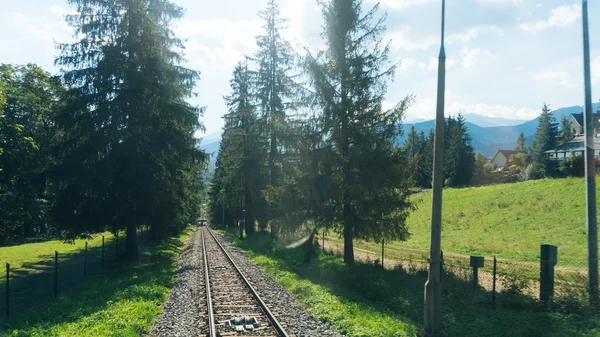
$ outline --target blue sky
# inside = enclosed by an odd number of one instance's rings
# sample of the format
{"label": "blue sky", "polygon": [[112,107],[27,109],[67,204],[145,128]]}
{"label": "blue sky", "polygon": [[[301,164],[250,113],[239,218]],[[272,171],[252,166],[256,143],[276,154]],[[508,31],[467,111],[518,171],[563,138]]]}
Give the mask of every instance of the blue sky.
{"label": "blue sky", "polygon": [[[580,1],[552,0],[447,0],[447,86],[446,113],[476,113],[488,116],[522,119],[531,119],[539,113],[542,103],[547,102],[554,108],[583,104],[583,88],[581,14]],[[245,54],[252,54],[255,47],[255,36],[260,33],[262,24],[255,14],[264,6],[265,0],[221,0],[215,1],[173,0],[187,10],[186,18],[177,24],[176,31],[186,41],[188,66],[202,72],[202,78],[197,87],[198,96],[192,103],[208,107],[203,120],[208,134],[218,132],[223,124],[221,117],[226,111],[222,96],[229,93],[229,81],[234,64]],[[435,110],[437,56],[439,51],[440,0],[381,0],[381,13],[388,12],[386,39],[392,40],[391,59],[402,63],[389,87],[386,103],[391,105],[409,94],[415,94],[415,102],[408,112],[408,119],[432,118]],[[72,31],[63,21],[63,14],[72,10],[64,0],[5,1],[0,17],[0,41],[4,42],[0,54],[0,63],[36,63],[55,74],[58,70],[52,65],[55,52],[53,41],[69,41]],[[302,45],[317,48],[323,43],[319,35],[322,23],[320,12],[315,0],[278,0],[283,15],[290,20],[285,36],[297,46]],[[591,0],[589,5],[593,86],[597,88],[600,81],[600,1]],[[377,0],[364,0],[364,6],[370,8]],[[597,89],[593,95],[595,102],[600,96]]]}

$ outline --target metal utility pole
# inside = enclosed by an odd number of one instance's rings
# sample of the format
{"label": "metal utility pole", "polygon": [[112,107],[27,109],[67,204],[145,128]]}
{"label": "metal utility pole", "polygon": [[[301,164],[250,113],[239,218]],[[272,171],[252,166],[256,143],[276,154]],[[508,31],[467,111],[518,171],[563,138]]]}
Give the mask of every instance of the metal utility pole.
{"label": "metal utility pole", "polygon": [[583,43],[584,67],[585,106],[584,113],[585,139],[585,149],[586,201],[586,215],[587,235],[588,257],[588,295],[589,303],[593,306],[598,306],[599,302],[598,275],[598,243],[597,224],[596,193],[595,178],[596,180],[595,163],[594,138],[594,125],[591,92],[590,57],[589,42],[588,0],[582,0]]}
{"label": "metal utility pole", "polygon": [[443,163],[445,115],[444,111],[445,99],[445,62],[446,58],[444,46],[445,4],[445,0],[442,0],[441,45],[439,56],[438,75],[437,107],[436,112],[433,174],[431,238],[429,276],[425,284],[424,307],[424,327],[418,334],[418,336],[427,337],[437,337],[448,336],[441,330],[441,299],[442,293],[440,272],[441,258],[441,236],[443,173]]}

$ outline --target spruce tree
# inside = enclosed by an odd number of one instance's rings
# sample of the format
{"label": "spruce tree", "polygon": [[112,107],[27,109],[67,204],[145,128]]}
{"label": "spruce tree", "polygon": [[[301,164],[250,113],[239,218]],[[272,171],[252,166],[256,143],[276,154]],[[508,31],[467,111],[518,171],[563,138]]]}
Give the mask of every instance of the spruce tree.
{"label": "spruce tree", "polygon": [[[258,14],[264,23],[263,27],[264,32],[256,38],[258,49],[253,59],[258,63],[258,69],[254,85],[257,104],[262,122],[260,129],[268,156],[267,160],[268,172],[265,183],[265,189],[275,188],[284,184],[285,174],[281,170],[287,165],[283,163],[282,149],[286,147],[286,141],[291,141],[288,135],[291,133],[287,113],[289,109],[293,108],[295,93],[295,86],[290,73],[293,67],[294,58],[291,46],[280,34],[286,27],[287,20],[281,17],[276,0],[268,0],[266,8]],[[272,237],[277,232],[276,225],[272,220],[279,216],[271,206],[266,215],[269,221]]]}
{"label": "spruce tree", "polygon": [[308,56],[307,65],[322,113],[323,133],[331,147],[328,163],[332,168],[332,179],[336,195],[331,198],[335,213],[334,228],[344,236],[344,261],[350,264],[354,262],[353,238],[377,241],[384,239],[404,239],[408,237],[405,220],[413,206],[408,197],[408,189],[410,182],[409,162],[405,152],[395,144],[402,117],[410,100],[408,97],[388,112],[381,107],[386,90],[386,81],[393,76],[395,67],[388,64],[389,45],[383,43],[380,37],[385,29],[384,24],[385,16],[377,18],[378,4],[364,14],[361,0],[332,0],[321,4],[325,21],[323,37],[326,41],[326,48],[315,57]]}
{"label": "spruce tree", "polygon": [[526,138],[523,131],[519,135],[515,149],[517,151],[525,151],[526,149]]}
{"label": "spruce tree", "polygon": [[465,120],[461,113],[456,117],[449,117],[446,121],[445,141],[447,150],[444,159],[444,175],[447,187],[468,186],[471,182],[475,159],[474,149],[471,145],[471,140]]}
{"label": "spruce tree", "polygon": [[53,215],[68,239],[108,229],[126,231],[125,258],[135,259],[139,254],[136,237],[136,228],[143,225],[150,226],[152,237],[163,238],[171,231],[176,231],[195,218],[199,209],[195,204],[200,186],[197,179],[205,162],[205,153],[197,148],[198,141],[192,135],[202,127],[198,119],[203,110],[186,103],[199,76],[198,72],[182,67],[183,56],[177,51],[184,47],[171,28],[172,22],[183,17],[183,9],[166,0],[117,0],[108,2],[99,0],[68,0],[76,8],[77,14],[67,15],[67,23],[74,28],[79,40],[72,44],[59,44],[60,54],[55,63],[63,68],[63,80],[72,90],[73,98],[58,120],[66,138],[60,146],[62,161],[56,170],[61,188]]}
{"label": "spruce tree", "polygon": [[569,120],[568,117],[563,115],[561,118],[560,125],[559,141],[559,145],[565,144],[566,143],[572,140],[575,136],[572,124]]}
{"label": "spruce tree", "polygon": [[533,169],[536,173],[532,176],[549,176],[552,172],[551,165],[545,152],[554,148],[557,146],[558,126],[548,105],[544,103],[540,116],[538,119],[538,123],[532,144],[529,150],[533,161]]}
{"label": "spruce tree", "polygon": [[431,188],[432,186],[433,157],[433,153],[434,145],[435,134],[432,128],[426,137],[422,131],[422,136],[424,140],[423,145],[421,157],[419,161],[418,172],[419,170],[420,183],[419,181],[418,185],[423,188]]}
{"label": "spruce tree", "polygon": [[239,63],[234,70],[231,82],[232,92],[225,100],[230,112],[225,116],[226,124],[223,141],[228,147],[224,153],[224,167],[225,189],[230,200],[229,204],[230,210],[234,210],[237,215],[244,218],[245,228],[247,234],[253,233],[255,229],[255,203],[261,196],[261,166],[263,150],[260,135],[260,127],[254,106],[252,102],[250,73],[248,69],[247,63]]}
{"label": "spruce tree", "polygon": [[425,179],[424,175],[426,175],[425,171],[421,167],[423,166],[422,162],[424,159],[424,154],[425,138],[423,132],[417,133],[415,126],[413,125],[408,133],[407,138],[404,144],[404,149],[411,160],[414,184],[417,186],[423,186]]}

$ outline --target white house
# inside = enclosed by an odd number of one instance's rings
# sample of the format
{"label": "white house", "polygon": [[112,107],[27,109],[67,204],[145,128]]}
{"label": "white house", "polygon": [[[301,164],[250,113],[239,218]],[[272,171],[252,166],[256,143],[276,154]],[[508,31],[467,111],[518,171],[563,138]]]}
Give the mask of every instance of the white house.
{"label": "white house", "polygon": [[571,114],[568,119],[568,122],[570,122],[573,129],[573,133],[575,136],[584,134],[584,128],[583,113],[584,112],[580,113]]}
{"label": "white house", "polygon": [[496,154],[493,158],[491,162],[494,168],[498,169],[500,168],[504,169],[508,169],[509,167],[509,159],[511,155],[519,154],[520,153],[524,153],[524,151],[508,150],[501,150],[499,149]]}
{"label": "white house", "polygon": [[[551,150],[545,152],[550,160],[557,161],[561,161],[571,156],[571,153],[576,156],[582,156],[585,150],[584,139],[584,135],[577,135],[574,139]],[[596,159],[600,158],[600,139],[594,138],[593,145]]]}

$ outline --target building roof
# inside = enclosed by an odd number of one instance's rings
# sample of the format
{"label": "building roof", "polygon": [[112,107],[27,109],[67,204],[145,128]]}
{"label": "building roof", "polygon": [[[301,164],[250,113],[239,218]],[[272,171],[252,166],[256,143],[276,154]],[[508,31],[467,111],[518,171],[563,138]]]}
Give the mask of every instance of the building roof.
{"label": "building roof", "polygon": [[524,151],[510,150],[501,150],[499,149],[496,155],[497,157],[498,153],[502,153],[506,158],[508,158],[512,155],[518,154],[520,153],[524,153]]}
{"label": "building roof", "polygon": [[583,116],[583,112],[579,113],[572,113],[572,115],[579,125],[582,126],[584,125]]}
{"label": "building roof", "polygon": [[[574,138],[574,139],[551,150],[545,151],[545,153],[565,152],[576,151],[584,151],[585,149],[584,136],[578,136]],[[593,146],[595,150],[600,150],[600,138],[595,138],[593,142]]]}
{"label": "building roof", "polygon": [[508,159],[509,159],[511,155],[522,153],[524,153],[524,151],[510,150],[501,150],[499,149],[496,154],[492,159],[492,161],[501,153]]}

